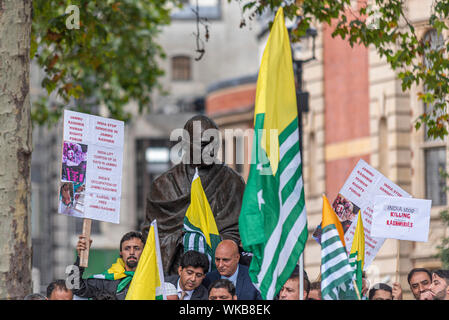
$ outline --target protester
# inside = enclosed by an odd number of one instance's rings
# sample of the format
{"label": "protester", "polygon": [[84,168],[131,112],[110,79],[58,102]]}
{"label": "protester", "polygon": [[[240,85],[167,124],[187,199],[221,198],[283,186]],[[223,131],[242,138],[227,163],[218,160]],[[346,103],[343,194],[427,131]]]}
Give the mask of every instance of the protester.
{"label": "protester", "polygon": [[420,295],[430,290],[430,286],[432,281],[432,275],[430,271],[424,268],[413,268],[409,273],[407,279],[411,290],[416,300],[420,300]]}
{"label": "protester", "polygon": [[[432,282],[430,286],[429,291],[431,295],[433,300],[449,300],[449,270],[441,270],[441,269],[432,272]],[[425,299],[424,296],[422,300],[431,300],[429,299]]]}
{"label": "protester", "polygon": [[208,273],[203,282],[204,286],[209,287],[211,283],[221,278],[230,280],[236,288],[236,293],[238,300],[262,300],[260,293],[253,284],[249,275],[249,270],[247,266],[239,264],[240,256],[239,250],[237,244],[232,240],[224,240],[219,243],[215,251],[215,264],[217,269]]}
{"label": "protester", "polygon": [[91,300],[117,300],[117,299],[116,295],[108,293],[109,292],[106,292],[98,294]]}
{"label": "protester", "polygon": [[209,289],[209,300],[237,300],[236,290],[235,287],[232,282],[226,279],[220,279],[212,283]]}
{"label": "protester", "polygon": [[31,293],[33,294],[29,294],[25,296],[23,300],[48,300],[48,299],[45,295],[38,293]]}
{"label": "protester", "polygon": [[383,283],[376,283],[369,291],[369,300],[393,300],[393,298],[392,287],[387,284]]}
{"label": "protester", "polygon": [[46,291],[48,300],[73,300],[73,292],[69,289],[67,288],[65,280],[60,279],[52,282],[47,286],[47,290]]}
{"label": "protester", "polygon": [[[297,265],[289,278],[282,287],[279,293],[279,300],[300,300],[300,287],[299,270],[299,266]],[[308,300],[308,296],[310,291],[310,282],[308,278],[307,274],[304,269],[304,275],[303,300]]]}
{"label": "protester", "polygon": [[[120,258],[104,273],[88,279],[82,279],[84,268],[79,266],[81,250],[87,250],[87,244],[84,236],[80,235],[79,240],[76,247],[78,256],[74,265],[79,267],[78,278],[74,280],[79,283],[79,289],[73,289],[73,293],[79,297],[90,298],[94,298],[99,295],[105,296],[112,295],[118,300],[124,300],[128,291],[129,286],[137,266],[144,247],[144,238],[140,232],[131,231],[125,234],[120,241]],[[74,271],[69,276],[73,275]]]}
{"label": "protester", "polygon": [[308,300],[322,300],[321,293],[321,282],[319,281],[315,281],[310,284],[310,290],[308,296]]}
{"label": "protester", "polygon": [[181,257],[180,265],[178,268],[178,276],[174,275],[166,277],[165,281],[174,285],[177,289],[179,300],[208,300],[208,290],[201,284],[204,278],[206,273],[209,269],[209,261],[206,255],[197,251],[191,250],[184,253]]}

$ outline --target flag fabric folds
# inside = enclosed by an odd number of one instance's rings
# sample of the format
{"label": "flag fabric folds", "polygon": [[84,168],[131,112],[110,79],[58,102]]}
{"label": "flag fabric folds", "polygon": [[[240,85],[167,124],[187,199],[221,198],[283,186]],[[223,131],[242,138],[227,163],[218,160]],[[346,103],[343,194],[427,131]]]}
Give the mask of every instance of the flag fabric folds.
{"label": "flag fabric folds", "polygon": [[157,223],[155,219],[151,224],[145,246],[141,255],[135,272],[126,296],[125,300],[166,300],[164,279],[161,256],[160,253],[159,239],[157,229]]}
{"label": "flag fabric folds", "polygon": [[191,201],[184,218],[184,251],[194,250],[206,254],[210,262],[209,267],[210,271],[215,269],[215,262],[214,258],[215,254],[215,250],[218,244],[221,240],[215,220],[209,203],[201,183],[197,168],[191,185]]}
{"label": "flag fabric folds", "polygon": [[254,132],[250,171],[243,198],[243,202],[239,222],[239,228],[242,244],[245,250],[253,253],[249,272],[253,283],[260,292],[263,298],[270,300],[278,293],[293,271],[305,246],[308,234],[307,227],[298,124],[297,104],[289,36],[284,21],[283,9],[279,8],[274,21],[262,59],[257,84],[255,107]]}
{"label": "flag fabric folds", "polygon": [[344,235],[342,226],[337,216],[333,210],[326,196],[323,196],[321,248],[321,292],[323,300],[354,300],[358,299],[354,284],[354,272],[349,263],[348,255],[344,243]]}
{"label": "flag fabric folds", "polygon": [[355,278],[358,290],[362,293],[362,275],[364,266],[365,248],[365,239],[363,223],[362,215],[360,210],[359,210],[356,228],[351,249],[349,256],[349,262],[355,273]]}

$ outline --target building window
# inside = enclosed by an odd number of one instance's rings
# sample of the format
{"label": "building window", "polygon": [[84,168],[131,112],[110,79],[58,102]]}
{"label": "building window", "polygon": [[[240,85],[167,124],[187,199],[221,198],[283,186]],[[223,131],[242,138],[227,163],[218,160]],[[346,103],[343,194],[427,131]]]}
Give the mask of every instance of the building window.
{"label": "building window", "polygon": [[[432,205],[439,206],[447,205],[446,179],[441,175],[441,172],[446,172],[446,159],[447,155],[446,146],[446,142],[439,139],[436,140],[427,136],[427,126],[424,129],[424,142],[423,146],[424,156],[425,180],[425,188],[426,198],[432,200]],[[423,41],[429,41],[429,50],[437,50],[444,46],[444,41],[441,35],[439,37],[436,30],[432,29],[427,32],[424,37]],[[424,112],[435,117],[439,115],[433,115],[433,106],[430,104],[424,104],[423,106]],[[425,57],[423,63],[427,68],[431,68],[431,64]],[[428,93],[428,88],[424,87],[424,91]]]}
{"label": "building window", "polygon": [[447,201],[446,186],[446,181],[444,177],[440,174],[441,171],[446,169],[446,147],[436,147],[434,148],[428,148],[424,150],[425,160],[426,191],[426,199],[432,199],[432,206],[446,205]]}
{"label": "building window", "polygon": [[191,80],[191,61],[190,57],[186,56],[176,56],[172,58],[172,80],[177,81],[187,81]]}

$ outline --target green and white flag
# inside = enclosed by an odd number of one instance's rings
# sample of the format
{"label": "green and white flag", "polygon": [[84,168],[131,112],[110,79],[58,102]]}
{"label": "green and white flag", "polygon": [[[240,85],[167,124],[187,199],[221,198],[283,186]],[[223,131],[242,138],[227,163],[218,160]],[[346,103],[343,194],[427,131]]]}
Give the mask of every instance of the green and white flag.
{"label": "green and white flag", "polygon": [[358,299],[355,287],[354,274],[354,270],[350,265],[347,252],[345,246],[343,228],[337,216],[330,205],[328,200],[324,194],[323,197],[322,222],[321,249],[321,294],[323,300],[354,300]]}
{"label": "green and white flag", "polygon": [[293,271],[305,246],[308,234],[301,160],[296,95],[289,38],[284,22],[283,9],[279,8],[263,56],[258,78],[255,107],[254,134],[250,172],[245,190],[239,222],[239,228],[242,244],[245,250],[253,253],[249,272],[253,283],[260,292],[263,298],[270,300],[278,293]]}

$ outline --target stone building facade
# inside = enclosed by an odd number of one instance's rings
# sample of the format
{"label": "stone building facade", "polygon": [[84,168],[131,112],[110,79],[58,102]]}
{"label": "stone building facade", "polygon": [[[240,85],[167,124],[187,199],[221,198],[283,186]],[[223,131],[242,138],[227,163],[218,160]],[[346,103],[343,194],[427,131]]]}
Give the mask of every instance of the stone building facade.
{"label": "stone building facade", "polygon": [[[305,251],[305,267],[311,280],[319,277],[320,261],[320,246],[310,237],[321,220],[322,198],[324,192],[332,202],[359,159],[366,161],[414,197],[422,199],[432,199],[432,205],[429,238],[428,242],[415,242],[387,239],[367,272],[371,285],[380,282],[393,283],[396,278],[396,270],[399,269],[400,279],[406,300],[412,298],[407,281],[407,274],[413,267],[425,267],[431,269],[441,267],[441,262],[436,256],[443,237],[449,236],[448,228],[441,221],[439,214],[447,205],[446,183],[438,176],[438,170],[447,168],[447,141],[425,139],[424,129],[415,130],[414,122],[426,107],[417,98],[417,93],[424,90],[416,86],[405,92],[401,91],[401,82],[385,60],[380,58],[373,47],[354,46],[352,49],[346,41],[331,37],[332,28],[326,25],[317,26],[316,51],[317,59],[304,65],[303,77],[305,90],[309,92],[309,111],[302,116],[303,169],[309,232],[310,236]],[[235,81],[234,85],[218,84],[216,89],[212,88],[206,97],[206,112],[218,122],[222,130],[239,128],[243,130],[252,128],[256,80],[252,82]],[[426,25],[431,11],[431,1],[409,0],[406,4],[409,21],[415,26],[417,34],[421,37],[435,37]],[[245,164],[241,171],[246,180],[249,165]],[[263,49],[265,39],[259,39]]]}

